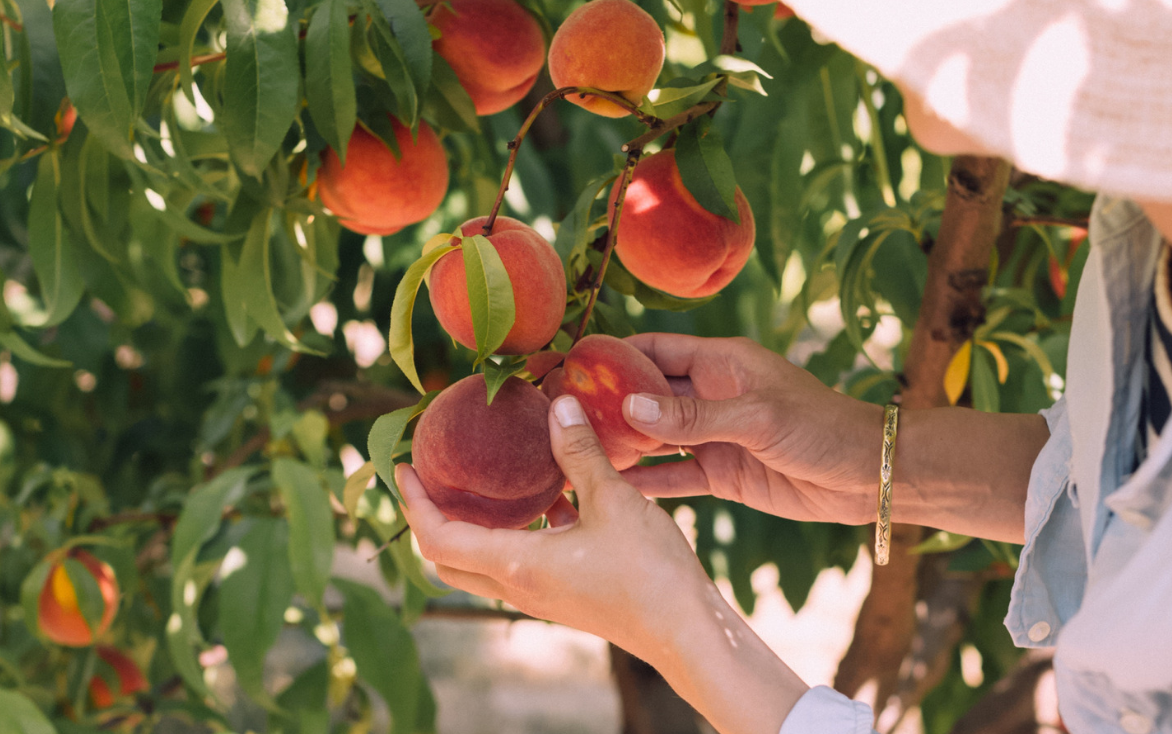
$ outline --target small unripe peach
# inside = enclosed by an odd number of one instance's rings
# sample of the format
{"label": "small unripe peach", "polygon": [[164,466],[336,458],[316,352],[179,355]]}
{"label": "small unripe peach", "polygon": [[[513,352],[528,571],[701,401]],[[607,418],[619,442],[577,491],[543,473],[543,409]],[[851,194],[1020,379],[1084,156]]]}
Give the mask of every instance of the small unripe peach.
{"label": "small unripe peach", "polygon": [[533,85],[545,61],[545,41],[541,28],[536,19],[514,0],[445,0],[434,12],[431,21],[442,35],[433,45],[435,51],[448,62],[460,83],[472,99],[477,115],[490,115],[506,109],[521,100]]}
{"label": "small unripe peach", "polygon": [[[95,709],[105,709],[113,705],[117,699],[128,697],[148,689],[149,685],[137,664],[130,658],[116,648],[105,646],[99,646],[96,651],[101,661],[100,665],[106,666],[107,670],[101,670],[90,680],[89,689],[91,703]],[[117,681],[117,691],[111,691],[109,683]]]}
{"label": "small unripe peach", "polygon": [[[530,227],[512,218],[501,216],[494,221],[493,233],[486,238],[497,251],[513,286],[515,313],[515,320],[497,354],[525,354],[539,350],[554,338],[565,314],[566,284],[564,268],[555,250],[543,237]],[[468,294],[463,251],[456,250],[440,258],[432,268],[428,284],[431,303],[440,325],[459,343],[475,351],[476,345]],[[466,236],[482,234],[487,217],[479,217],[463,223],[459,229]]]}
{"label": "small unripe peach", "polygon": [[490,405],[486,405],[486,383],[481,373],[460,380],[442,392],[425,410],[413,436],[412,453],[414,467],[431,500],[446,517],[494,528],[523,528],[549,510],[563,490],[566,481],[552,455],[548,422],[549,400],[542,392],[520,378],[510,377],[503,384]]}
{"label": "small unripe peach", "polygon": [[62,559],[51,566],[39,596],[37,625],[46,638],[59,645],[79,647],[88,646],[109,629],[116,615],[119,593],[116,577],[109,566],[84,550],[72,550],[68,557],[82,565],[93,577],[96,582],[104,604],[102,616],[95,629],[91,629],[80,609],[76,590]]}
{"label": "small unripe peach", "polygon": [[[653,88],[664,63],[665,45],[663,33],[653,18],[631,0],[591,0],[571,13],[557,30],[550,46],[549,65],[550,76],[556,87],[589,87],[619,94],[637,105]],[[608,117],[622,117],[630,114],[628,110],[608,100],[590,96],[569,95],[568,100],[597,114]]]}
{"label": "small unripe peach", "polygon": [[77,113],[76,109],[67,97],[62,102],[60,107],[55,115],[55,121],[57,129],[57,137],[59,141],[64,141],[70,134],[73,128],[77,118]]}
{"label": "small unripe peach", "polygon": [[637,431],[626,422],[622,412],[622,404],[627,395],[634,393],[646,393],[671,396],[672,392],[666,379],[655,363],[628,342],[609,335],[596,334],[581,339],[566,355],[563,367],[552,370],[543,381],[542,390],[552,399],[564,394],[571,394],[579,400],[612,465],[620,471],[636,464],[643,455],[660,447],[662,443]]}
{"label": "small unripe peach", "polygon": [[326,149],[317,176],[317,189],[323,204],[336,214],[341,224],[354,231],[364,234],[389,235],[429,217],[441,204],[447,192],[449,173],[446,155],[436,133],[424,122],[420,122],[417,140],[412,140],[411,130],[392,118],[391,122],[400,154],[398,158],[383,142],[360,126],[356,126],[348,143],[345,167],[332,149]]}
{"label": "small unripe peach", "polygon": [[[637,164],[627,191],[618,228],[615,252],[631,274],[648,285],[678,297],[695,298],[716,294],[739,273],[751,255],[755,238],[755,225],[752,211],[740,188],[736,188],[735,197],[740,223],[707,211],[685,187],[676,164],[674,150],[666,150],[645,158]],[[609,208],[613,212],[618,190],[617,186],[612,189]]]}

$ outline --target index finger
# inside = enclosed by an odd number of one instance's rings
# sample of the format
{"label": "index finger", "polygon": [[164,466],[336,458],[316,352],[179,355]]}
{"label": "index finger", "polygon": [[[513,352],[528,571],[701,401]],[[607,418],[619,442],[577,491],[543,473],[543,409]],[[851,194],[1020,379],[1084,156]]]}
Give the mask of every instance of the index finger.
{"label": "index finger", "polygon": [[700,358],[708,340],[697,336],[668,333],[652,333],[635,334],[624,339],[630,344],[638,349],[654,362],[665,376],[686,376],[690,374],[696,362]]}

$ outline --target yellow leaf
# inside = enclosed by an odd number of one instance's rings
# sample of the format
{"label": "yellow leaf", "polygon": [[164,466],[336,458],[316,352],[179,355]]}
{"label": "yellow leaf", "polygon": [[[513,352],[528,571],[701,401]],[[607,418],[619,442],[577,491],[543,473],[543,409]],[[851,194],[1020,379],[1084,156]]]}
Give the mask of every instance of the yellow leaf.
{"label": "yellow leaf", "polygon": [[955,405],[960,397],[968,380],[971,365],[972,349],[972,340],[965,342],[953,357],[949,365],[944,378],[944,387],[950,405]]}
{"label": "yellow leaf", "polygon": [[995,343],[987,341],[978,341],[977,343],[990,352],[996,362],[998,378],[1000,384],[1005,384],[1008,376],[1008,363],[1000,347]]}

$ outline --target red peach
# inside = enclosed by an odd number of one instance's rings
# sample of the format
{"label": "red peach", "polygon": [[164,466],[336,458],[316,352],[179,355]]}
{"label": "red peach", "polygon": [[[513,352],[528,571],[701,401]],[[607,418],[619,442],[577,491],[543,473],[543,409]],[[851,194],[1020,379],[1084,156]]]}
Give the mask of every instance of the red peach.
{"label": "red peach", "polygon": [[116,578],[111,567],[84,550],[73,550],[67,557],[78,562],[94,577],[104,604],[102,616],[96,628],[91,629],[80,609],[74,585],[64,565],[64,559],[52,565],[38,599],[38,628],[49,640],[60,645],[79,647],[89,646],[111,626],[117,611],[119,592]]}
{"label": "red peach", "polygon": [[[105,671],[100,671],[88,682],[91,701],[95,709],[103,709],[111,707],[117,699],[131,696],[139,692],[145,691],[150,687],[141,670],[133,660],[115,648],[106,646],[98,646],[97,653],[103,664],[109,668]],[[117,693],[112,692],[108,683],[117,681]]]}

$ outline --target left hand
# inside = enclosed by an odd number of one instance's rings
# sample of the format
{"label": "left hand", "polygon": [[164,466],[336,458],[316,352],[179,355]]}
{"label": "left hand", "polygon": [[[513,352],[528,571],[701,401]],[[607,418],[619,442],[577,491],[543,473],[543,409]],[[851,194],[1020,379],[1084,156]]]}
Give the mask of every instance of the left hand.
{"label": "left hand", "polygon": [[412,467],[402,463],[395,468],[396,480],[406,503],[404,511],[424,556],[434,562],[441,581],[481,596],[503,600],[531,616],[558,622],[602,637],[649,661],[688,627],[683,600],[704,598],[715,591],[683,534],[665,511],[639,493],[612,468],[577,400],[565,395],[552,403],[549,419],[553,455],[579,498],[578,518],[560,512],[564,524],[535,531],[496,529],[446,519],[429,499]]}

